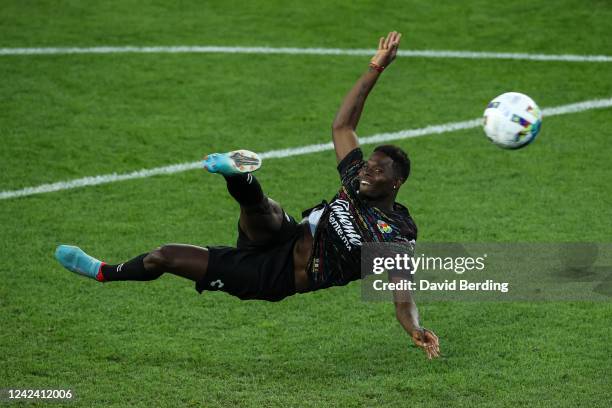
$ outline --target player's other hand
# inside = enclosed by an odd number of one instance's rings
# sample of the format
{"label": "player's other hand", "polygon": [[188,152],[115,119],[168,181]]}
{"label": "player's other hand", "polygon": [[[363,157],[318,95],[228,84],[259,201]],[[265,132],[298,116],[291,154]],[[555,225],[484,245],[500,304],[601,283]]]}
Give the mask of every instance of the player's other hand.
{"label": "player's other hand", "polygon": [[395,59],[401,38],[401,33],[394,31],[388,34],[386,38],[382,36],[379,40],[379,43],[377,51],[371,61],[372,62],[382,67],[386,67]]}
{"label": "player's other hand", "polygon": [[414,343],[426,353],[429,359],[439,357],[440,353],[438,337],[431,331],[427,329],[423,328],[412,331],[412,336],[411,336]]}

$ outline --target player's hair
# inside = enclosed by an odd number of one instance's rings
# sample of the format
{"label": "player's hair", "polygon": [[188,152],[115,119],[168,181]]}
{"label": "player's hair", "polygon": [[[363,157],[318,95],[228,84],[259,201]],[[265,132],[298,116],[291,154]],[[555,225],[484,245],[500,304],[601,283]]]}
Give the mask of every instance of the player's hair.
{"label": "player's hair", "polygon": [[375,148],[373,152],[382,152],[393,160],[393,166],[394,170],[398,176],[402,179],[402,182],[405,182],[409,176],[411,167],[410,160],[406,152],[400,148],[396,146],[392,145],[380,145]]}

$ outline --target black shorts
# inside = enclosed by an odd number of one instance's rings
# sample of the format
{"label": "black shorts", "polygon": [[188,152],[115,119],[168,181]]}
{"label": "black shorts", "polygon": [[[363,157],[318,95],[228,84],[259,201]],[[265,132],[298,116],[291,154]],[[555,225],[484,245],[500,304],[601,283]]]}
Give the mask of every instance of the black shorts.
{"label": "black shorts", "polygon": [[210,291],[223,291],[244,300],[254,299],[272,301],[278,301],[296,293],[293,256],[293,248],[297,240],[302,236],[303,228],[294,218],[285,213],[280,231],[271,240],[263,243],[251,241],[238,225],[238,234],[237,247],[219,246],[208,246],[209,256],[207,272],[204,278],[196,282],[196,290],[200,293],[205,290]]}

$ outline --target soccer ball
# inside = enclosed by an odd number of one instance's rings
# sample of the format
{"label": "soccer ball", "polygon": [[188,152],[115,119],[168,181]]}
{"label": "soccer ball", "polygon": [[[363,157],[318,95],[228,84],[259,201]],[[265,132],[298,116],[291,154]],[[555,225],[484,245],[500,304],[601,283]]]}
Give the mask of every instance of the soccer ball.
{"label": "soccer ball", "polygon": [[539,132],[542,121],[542,115],[540,110],[536,103],[528,96],[517,92],[507,92],[493,99],[487,106],[484,112],[484,118],[483,127],[486,135],[493,143],[502,148],[509,149],[518,149],[524,147],[533,141]]}

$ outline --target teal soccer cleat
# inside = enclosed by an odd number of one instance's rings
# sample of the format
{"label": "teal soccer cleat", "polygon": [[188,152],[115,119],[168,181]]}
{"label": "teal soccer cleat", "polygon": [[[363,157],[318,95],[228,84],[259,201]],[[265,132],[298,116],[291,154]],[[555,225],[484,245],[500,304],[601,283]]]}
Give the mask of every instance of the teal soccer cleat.
{"label": "teal soccer cleat", "polygon": [[203,165],[205,169],[212,173],[219,173],[226,176],[253,172],[260,168],[261,164],[261,159],[256,153],[246,150],[239,150],[226,153],[213,153],[204,157]]}
{"label": "teal soccer cleat", "polygon": [[67,269],[78,274],[94,279],[98,280],[98,275],[102,262],[88,255],[78,247],[65,245],[59,245],[55,252],[55,258]]}

